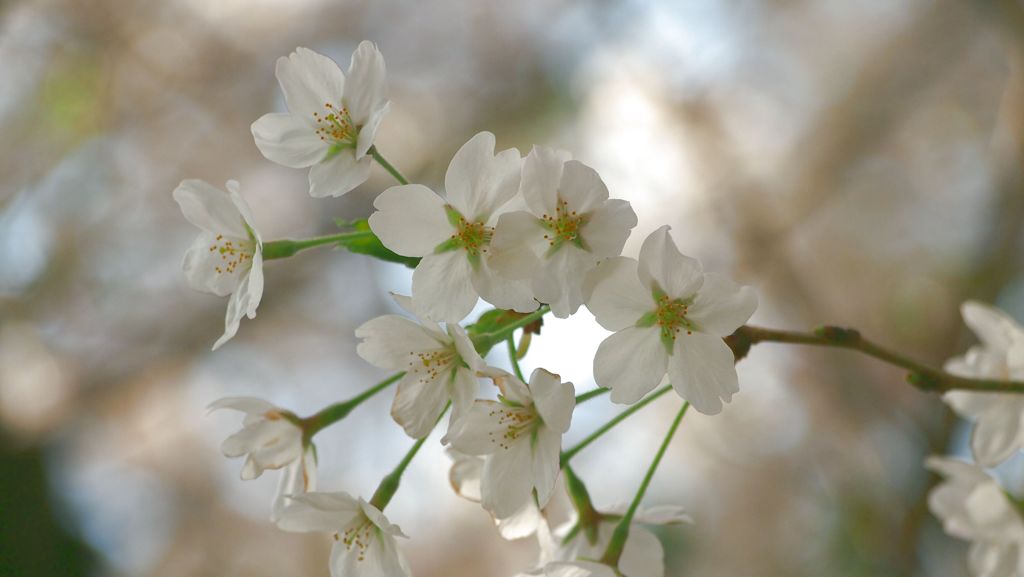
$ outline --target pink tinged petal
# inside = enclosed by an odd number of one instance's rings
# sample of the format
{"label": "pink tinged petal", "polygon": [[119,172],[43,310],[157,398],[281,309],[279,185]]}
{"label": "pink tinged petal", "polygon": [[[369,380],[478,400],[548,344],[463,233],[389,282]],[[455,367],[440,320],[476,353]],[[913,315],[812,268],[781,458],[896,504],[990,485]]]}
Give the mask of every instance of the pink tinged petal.
{"label": "pink tinged petal", "polygon": [[538,308],[539,304],[534,298],[528,282],[524,280],[512,280],[503,278],[489,266],[489,259],[483,258],[472,272],[471,279],[472,284],[476,291],[484,300],[498,308],[524,313],[532,312]]}
{"label": "pink tinged petal", "polygon": [[[537,431],[532,450],[532,482],[537,494],[537,499],[541,506],[546,505],[554,489],[560,469],[561,433],[549,427],[543,426]],[[532,496],[526,500],[532,502]]]}
{"label": "pink tinged petal", "polygon": [[387,248],[401,255],[421,257],[432,254],[438,245],[448,240],[455,232],[446,215],[444,201],[427,187],[416,184],[390,187],[379,195],[374,202],[375,211],[369,218],[369,226]]}
{"label": "pink tinged petal", "polygon": [[1014,320],[1000,310],[976,301],[966,301],[961,307],[961,312],[965,322],[978,337],[985,346],[1001,352],[1007,351],[1012,344],[1012,334],[1015,329],[1020,332],[1020,328]]}
{"label": "pink tinged petal", "polygon": [[449,481],[456,494],[470,501],[479,502],[481,498],[480,485],[484,462],[483,457],[464,455],[449,447],[446,452],[453,461],[449,474]]}
{"label": "pink tinged petal", "polygon": [[269,411],[278,409],[275,405],[263,399],[252,397],[225,397],[215,401],[207,406],[207,412],[223,409],[231,409],[250,414],[263,415]]}
{"label": "pink tinged petal", "polygon": [[488,455],[496,451],[501,450],[492,439],[501,438],[505,431],[505,426],[499,423],[498,419],[493,415],[494,411],[502,408],[501,404],[495,401],[476,400],[460,419],[452,423],[450,430],[442,441],[461,453],[472,456]]}
{"label": "pink tinged petal", "polygon": [[644,315],[655,310],[656,304],[649,290],[645,288],[638,278],[638,264],[636,260],[625,257],[615,257],[604,261],[586,275],[582,289],[583,297],[588,308],[595,316],[598,323],[606,329],[616,331],[633,326]]}
{"label": "pink tinged petal", "polygon": [[704,276],[704,282],[697,294],[693,304],[689,308],[688,318],[702,331],[720,337],[727,337],[749,320],[757,306],[757,296],[752,288],[739,285],[719,274],[709,273]]}
{"label": "pink tinged petal", "polygon": [[323,198],[329,196],[339,196],[351,191],[366,181],[370,174],[372,166],[372,158],[366,157],[356,160],[353,150],[345,149],[337,153],[332,157],[316,164],[311,167],[309,175],[310,195],[316,198]]}
{"label": "pink tinged petal", "polygon": [[303,168],[308,167],[322,160],[327,154],[329,146],[316,131],[316,127],[306,118],[289,113],[267,113],[250,126],[257,147],[266,158],[278,164],[293,168]]}
{"label": "pink tinged petal", "polygon": [[390,103],[386,102],[382,107],[370,115],[368,119],[359,130],[355,152],[356,159],[362,159],[374,144],[375,138],[381,123],[390,108]]}
{"label": "pink tinged petal", "polygon": [[411,357],[414,353],[435,351],[446,347],[447,343],[441,340],[438,335],[426,328],[406,318],[396,315],[384,315],[367,321],[356,329],[355,336],[363,340],[357,347],[357,354],[366,361],[381,368],[396,370],[407,370],[412,361]]}
{"label": "pink tinged petal", "polygon": [[734,356],[731,350],[720,337],[698,332],[690,334],[681,331],[677,336],[673,354],[669,362],[668,371],[669,377],[676,392],[696,409],[704,414],[713,415],[721,411],[723,402],[729,402],[733,394],[739,391],[738,377],[736,373]]}
{"label": "pink tinged petal", "polygon": [[202,232],[186,252],[182,262],[182,269],[191,288],[198,291],[210,293],[220,296],[226,296],[237,290],[249,268],[245,266],[239,266],[229,269],[224,266],[224,261],[219,251],[209,249],[219,243],[214,233]]}
{"label": "pink tinged petal", "polygon": [[414,306],[430,319],[439,322],[458,323],[473,309],[478,299],[478,294],[471,279],[473,271],[464,250],[453,250],[424,256],[414,271],[412,287]]}
{"label": "pink tinged petal", "polygon": [[295,115],[312,117],[313,112],[324,113],[326,109],[325,104],[330,103],[336,107],[340,105],[345,89],[345,78],[337,63],[325,56],[303,47],[299,47],[287,57],[278,58],[276,69],[276,76],[283,91],[288,109]]}
{"label": "pink tinged petal", "polygon": [[533,399],[533,404],[546,426],[561,434],[567,432],[570,426],[572,414],[575,407],[575,394],[573,384],[569,382],[564,383],[560,381],[560,376],[539,368],[532,373],[529,386]]}
{"label": "pink tinged petal", "polygon": [[602,259],[620,255],[626,241],[637,222],[637,217],[630,204],[626,201],[618,199],[610,199],[592,211],[587,222],[581,227],[580,235],[592,254],[597,258]]}
{"label": "pink tinged petal", "polygon": [[664,563],[664,552],[659,539],[648,530],[633,523],[623,551],[619,566],[623,574],[632,577],[663,577],[665,572]]}
{"label": "pink tinged petal", "polygon": [[494,155],[495,136],[488,132],[480,132],[473,137],[457,151],[450,164],[445,177],[445,185],[448,202],[470,221],[489,221],[496,211],[512,199],[518,190],[520,182],[521,159],[517,150],[509,149]]}
{"label": "pink tinged petal", "polygon": [[362,514],[359,502],[346,492],[311,492],[293,496],[277,522],[278,529],[293,532],[333,532],[341,530]]}
{"label": "pink tinged petal", "polygon": [[585,276],[597,265],[597,261],[593,255],[570,244],[563,244],[556,253],[543,260],[532,281],[532,288],[535,299],[550,305],[553,314],[559,318],[566,318],[575,313],[584,302],[583,287]]}
{"label": "pink tinged petal", "polygon": [[611,389],[610,397],[613,402],[623,404],[631,404],[637,401],[659,384],[665,375],[669,362],[669,356],[661,339],[660,330],[656,327],[641,328],[631,327],[611,335],[602,342],[597,351],[594,361],[594,377],[599,386]]}
{"label": "pink tinged petal", "polygon": [[247,240],[248,236],[244,223],[243,218],[227,192],[220,190],[201,180],[189,179],[181,182],[172,194],[186,219],[195,226],[207,232]]}
{"label": "pink tinged petal", "polygon": [[528,208],[535,216],[540,217],[545,215],[554,216],[556,211],[559,187],[562,180],[563,166],[572,156],[568,151],[552,149],[545,147],[534,146],[523,163],[522,178],[520,188],[521,194]]}
{"label": "pink tinged petal", "polygon": [[530,536],[537,532],[539,527],[546,523],[540,511],[532,499],[528,499],[526,503],[517,511],[508,517],[496,519],[496,525],[502,537],[507,540],[515,540],[525,538]]}
{"label": "pink tinged petal", "polygon": [[509,444],[507,448],[500,448],[486,460],[482,477],[482,506],[499,518],[509,517],[520,509],[527,500],[532,498],[532,491],[534,486],[531,443],[529,438],[521,438]]}
{"label": "pink tinged petal", "polygon": [[582,215],[590,212],[598,207],[607,200],[609,196],[608,189],[594,169],[576,160],[570,160],[565,163],[559,189],[559,196],[568,204],[568,209]]}
{"label": "pink tinged petal", "polygon": [[493,238],[489,250],[490,254],[488,263],[497,273],[506,278],[516,280],[529,279],[539,263],[538,256],[548,246],[543,236],[546,232],[539,219],[525,211],[515,211],[502,214],[498,220]]}
{"label": "pink tinged petal", "polygon": [[365,125],[369,119],[387,105],[388,99],[387,95],[388,91],[386,70],[383,56],[374,44],[369,41],[362,41],[352,55],[344,98],[353,122],[358,126]]}
{"label": "pink tinged petal", "polygon": [[1021,447],[1021,436],[1022,432],[1021,421],[1024,416],[1024,408],[1016,398],[1005,399],[1003,404],[992,408],[979,417],[971,436],[971,446],[973,454],[980,465],[987,467],[994,467],[1007,459]]}
{"label": "pink tinged petal", "polygon": [[669,233],[670,227],[666,225],[651,233],[643,243],[639,257],[638,273],[641,280],[646,286],[659,288],[673,299],[686,299],[692,297],[701,287],[704,281],[703,269],[699,261],[680,253]]}
{"label": "pink tinged petal", "polygon": [[450,398],[448,383],[451,378],[450,371],[445,370],[433,380],[421,373],[408,372],[398,384],[391,410],[391,415],[410,437],[418,439],[428,435]]}

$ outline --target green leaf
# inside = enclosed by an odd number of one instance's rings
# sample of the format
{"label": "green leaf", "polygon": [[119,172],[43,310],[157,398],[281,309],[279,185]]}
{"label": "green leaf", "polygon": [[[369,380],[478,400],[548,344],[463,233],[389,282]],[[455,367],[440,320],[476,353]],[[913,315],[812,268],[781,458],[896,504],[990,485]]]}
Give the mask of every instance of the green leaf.
{"label": "green leaf", "polygon": [[338,244],[353,253],[371,256],[384,261],[402,264],[410,268],[415,268],[419,262],[421,258],[402,256],[385,247],[377,236],[372,233],[366,219],[360,219],[355,221],[348,222],[336,220],[336,224],[340,226],[350,226],[359,232],[367,232],[371,234],[356,238],[340,240]]}

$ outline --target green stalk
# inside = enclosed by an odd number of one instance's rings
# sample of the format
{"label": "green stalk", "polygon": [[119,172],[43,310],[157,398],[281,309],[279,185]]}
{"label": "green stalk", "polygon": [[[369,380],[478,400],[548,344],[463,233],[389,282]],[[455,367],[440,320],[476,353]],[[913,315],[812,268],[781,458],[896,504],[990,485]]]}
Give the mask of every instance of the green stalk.
{"label": "green stalk", "polygon": [[364,402],[402,378],[406,372],[399,372],[376,384],[349,400],[333,404],[323,409],[312,416],[299,420],[299,425],[303,430],[307,440],[323,429],[343,419],[353,410]]}
{"label": "green stalk", "polygon": [[381,155],[375,145],[368,150],[368,154],[394,178],[402,185],[406,185],[410,183],[396,168]]}
{"label": "green stalk", "polygon": [[[429,432],[427,435],[417,440],[392,472],[384,477],[378,486],[369,503],[381,511],[383,511],[399,488],[401,479],[405,471],[429,436]],[[435,424],[441,420],[452,403],[449,402],[439,416]]]}
{"label": "green stalk", "polygon": [[520,381],[526,382],[518,361],[518,355],[513,335],[511,333],[506,340],[507,344],[510,361],[515,374]]}
{"label": "green stalk", "polygon": [[326,245],[338,244],[348,240],[370,238],[375,235],[370,231],[357,231],[297,240],[286,239],[270,241],[263,244],[262,255],[264,260],[272,260],[290,257],[299,252],[306,249]]}
{"label": "green stalk", "polygon": [[562,452],[560,460],[563,467],[578,453],[587,446],[595,441],[622,421],[672,389],[672,385],[666,385],[624,410],[598,429],[571,448]]}

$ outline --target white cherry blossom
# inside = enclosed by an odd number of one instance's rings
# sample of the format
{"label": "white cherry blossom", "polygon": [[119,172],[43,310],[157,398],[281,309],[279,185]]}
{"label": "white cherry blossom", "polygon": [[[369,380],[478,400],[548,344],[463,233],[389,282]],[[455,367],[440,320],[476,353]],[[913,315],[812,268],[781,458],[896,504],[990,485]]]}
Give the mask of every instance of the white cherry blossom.
{"label": "white cherry blossom", "polygon": [[[452,402],[451,424],[455,422],[469,409],[479,390],[476,374],[486,365],[475,349],[464,328],[455,323],[448,323],[444,329],[432,321],[420,318],[414,321],[399,315],[390,314],[371,319],[356,329],[356,337],[363,339],[357,347],[357,353],[368,362],[382,368],[406,372],[398,384],[391,412],[393,417],[412,438],[421,438],[429,434],[448,402]],[[414,304],[408,297],[395,295],[396,301],[411,314],[418,317]]]}
{"label": "white cherry blossom", "polygon": [[573,383],[562,383],[559,376],[542,369],[534,370],[528,386],[512,375],[492,368],[489,373],[502,394],[497,401],[477,400],[463,418],[456,422],[444,440],[460,453],[485,457],[480,479],[481,505],[499,519],[511,517],[523,508],[535,490],[538,504],[543,507],[551,496],[560,468],[561,437],[569,428],[575,400]]}
{"label": "white cherry blossom", "polygon": [[266,114],[253,123],[251,129],[257,146],[265,157],[276,163],[293,168],[310,168],[309,178],[310,194],[315,197],[338,196],[350,191],[367,180],[371,169],[372,158],[366,154],[372,145],[379,125],[388,108],[386,71],[383,57],[373,43],[364,40],[352,55],[348,78],[331,58],[299,46],[292,54],[277,60],[276,75],[284,95],[289,112]]}
{"label": "white cherry blossom", "polygon": [[396,537],[407,538],[398,526],[389,522],[381,511],[361,498],[357,499],[344,492],[314,492],[294,496],[277,521],[277,526],[283,530],[295,532],[332,532],[335,538],[330,557],[330,573],[332,577],[408,577],[411,573],[409,567],[397,544]]}
{"label": "white cherry blossom", "polygon": [[[466,455],[448,447],[447,452],[453,462],[449,474],[449,480],[456,494],[468,500],[478,503],[482,501],[481,484],[486,458],[479,456]],[[540,510],[535,501],[531,498],[526,500],[518,510],[508,517],[494,519],[496,525],[503,538],[511,540],[524,538],[534,534],[544,521]]]}
{"label": "white cherry blossom", "polygon": [[413,184],[389,188],[379,195],[374,203],[376,210],[369,219],[369,226],[387,248],[401,255],[422,258],[413,275],[413,298],[426,317],[436,321],[458,322],[471,312],[479,296],[499,308],[528,312],[536,309],[537,305],[526,282],[509,280],[498,276],[491,266],[491,243],[497,218],[515,196],[519,186],[521,161],[518,151],[510,149],[494,154],[495,136],[488,132],[480,132],[464,144],[451,160],[445,179],[446,199],[422,185]]}
{"label": "white cherry blossom", "polygon": [[[1010,380],[1024,380],[1024,329],[1013,319],[1001,311],[978,302],[968,301],[960,308],[965,322],[979,338],[980,344],[973,347],[963,356],[950,359],[945,367],[948,372],[965,377]],[[944,393],[944,399],[958,413],[975,421],[970,444],[976,460],[983,466],[992,467],[1004,461],[1024,446],[1024,394],[977,392],[956,390]]]}
{"label": "white cherry blossom", "polygon": [[643,243],[638,260],[618,256],[604,261],[588,275],[585,288],[586,304],[603,327],[616,332],[601,343],[594,359],[594,377],[599,386],[610,388],[612,402],[634,403],[660,383],[667,373],[676,392],[703,414],[717,414],[739,389],[733,353],[721,338],[729,335],[749,319],[758,305],[754,291],[714,273],[705,274],[699,261],[681,254],[669,234],[669,226],[663,226],[652,233]]}
{"label": "white cherry blossom", "polygon": [[578,161],[569,160],[569,153],[535,146],[524,162],[520,190],[528,210],[511,212],[502,215],[497,224],[492,245],[494,253],[493,266],[506,278],[529,281],[535,299],[550,305],[552,312],[556,317],[565,318],[575,313],[583,303],[582,288],[584,277],[600,260],[620,254],[632,228],[637,224],[637,217],[627,201],[610,198],[607,188],[595,170]]}
{"label": "white cherry blossom", "polygon": [[187,280],[194,289],[220,296],[230,295],[225,322],[225,332],[213,345],[214,351],[236,334],[242,317],[254,318],[264,290],[262,239],[255,227],[250,208],[241,195],[237,181],[228,181],[226,187],[229,192],[222,191],[200,180],[183,180],[172,194],[188,221],[199,228],[201,232],[184,256],[183,267]]}
{"label": "white cherry blossom", "polygon": [[942,521],[944,529],[949,535],[972,542],[967,556],[970,573],[976,577],[1018,577],[1024,574],[1024,518],[996,481],[976,465],[944,457],[930,457],[926,465],[946,479],[929,494],[928,501],[931,511]]}
{"label": "white cherry blossom", "polygon": [[291,495],[314,490],[316,485],[316,460],[312,445],[303,447],[303,431],[290,420],[290,413],[262,399],[247,397],[225,397],[209,405],[208,410],[231,409],[245,413],[241,430],[225,439],[221,448],[224,455],[230,458],[247,456],[240,475],[244,481],[258,478],[266,469],[283,469],[272,506],[271,520],[277,520]]}

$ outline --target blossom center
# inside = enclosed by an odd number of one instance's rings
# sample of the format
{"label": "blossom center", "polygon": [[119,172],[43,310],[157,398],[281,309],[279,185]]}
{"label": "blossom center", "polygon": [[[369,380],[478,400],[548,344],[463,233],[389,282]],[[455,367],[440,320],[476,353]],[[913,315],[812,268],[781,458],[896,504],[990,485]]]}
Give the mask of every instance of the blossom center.
{"label": "blossom center", "polygon": [[531,436],[537,429],[541,423],[532,407],[512,406],[501,405],[490,411],[489,416],[498,421],[499,429],[488,433],[490,442],[505,450],[509,449],[512,444],[521,438]]}
{"label": "blossom center", "polygon": [[255,242],[248,240],[244,240],[228,238],[218,234],[209,248],[209,253],[220,254],[220,262],[213,267],[217,274],[233,274],[238,268],[251,263],[255,250]]}
{"label": "blossom center", "polygon": [[356,550],[357,560],[361,561],[365,560],[366,555],[366,551],[369,547],[375,535],[376,527],[369,518],[364,515],[360,515],[349,527],[339,534],[335,534],[335,539],[341,541],[349,551]]}
{"label": "blossom center", "polygon": [[412,352],[409,362],[409,371],[421,375],[420,382],[425,384],[436,380],[451,371],[460,358],[452,345],[448,347],[429,351]]}
{"label": "blossom center", "polygon": [[557,250],[565,242],[573,243],[582,248],[582,238],[580,234],[581,229],[586,222],[586,216],[578,215],[576,211],[570,210],[566,201],[559,198],[554,215],[544,214],[541,218],[541,223],[549,231],[544,236],[552,250]]}
{"label": "blossom center", "polygon": [[357,137],[357,129],[352,120],[347,106],[336,107],[328,101],[324,106],[325,110],[323,114],[316,112],[312,112],[316,125],[316,133],[321,140],[333,144],[354,144]]}
{"label": "blossom center", "polygon": [[656,298],[657,307],[654,313],[656,323],[660,328],[663,342],[670,343],[675,341],[678,333],[685,329],[687,334],[691,334],[695,325],[686,317],[691,303],[681,299],[671,299],[668,295],[662,294]]}

